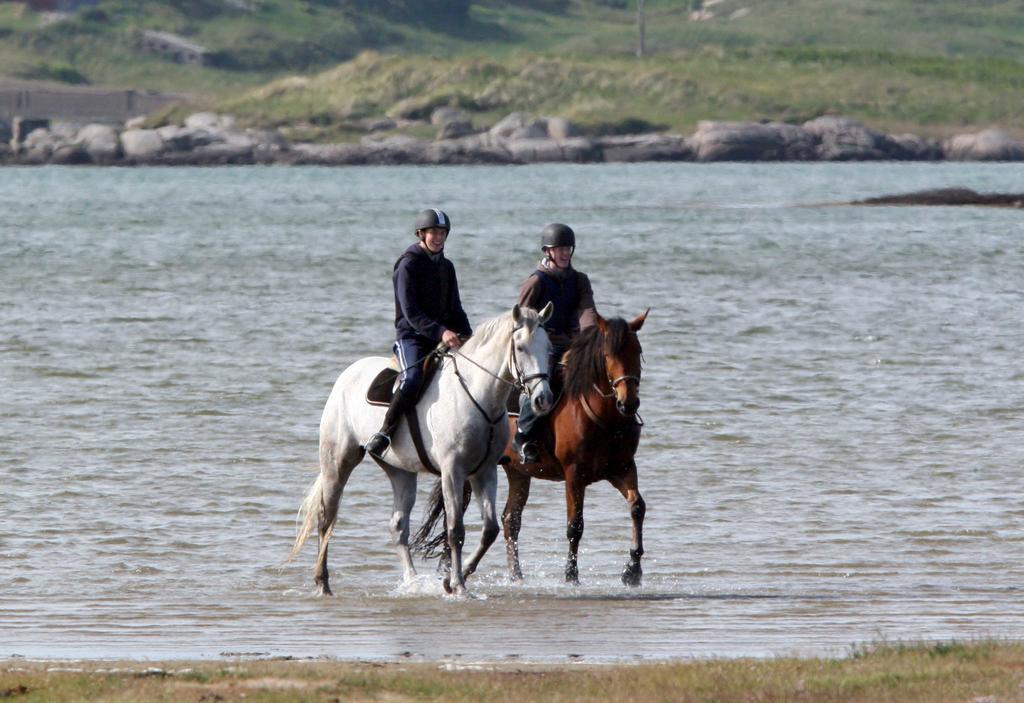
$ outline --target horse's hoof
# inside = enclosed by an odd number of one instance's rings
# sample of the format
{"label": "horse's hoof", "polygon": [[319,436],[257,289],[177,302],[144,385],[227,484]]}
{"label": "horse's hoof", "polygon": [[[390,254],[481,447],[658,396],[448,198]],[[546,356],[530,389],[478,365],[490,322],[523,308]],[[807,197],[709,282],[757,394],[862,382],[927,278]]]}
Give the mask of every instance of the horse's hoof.
{"label": "horse's hoof", "polygon": [[444,589],[445,593],[450,594],[454,593],[453,592],[450,581],[450,577],[446,576],[443,580],[442,584]]}
{"label": "horse's hoof", "polygon": [[318,596],[333,596],[333,593],[327,583],[318,583],[317,585],[316,592]]}
{"label": "horse's hoof", "polygon": [[511,582],[521,582],[525,579],[521,570],[517,568],[511,572],[510,577]]}
{"label": "horse's hoof", "polygon": [[633,587],[637,587],[641,585],[642,577],[642,571],[638,568],[634,569],[628,566],[627,565],[622,574],[622,583],[627,586]]}

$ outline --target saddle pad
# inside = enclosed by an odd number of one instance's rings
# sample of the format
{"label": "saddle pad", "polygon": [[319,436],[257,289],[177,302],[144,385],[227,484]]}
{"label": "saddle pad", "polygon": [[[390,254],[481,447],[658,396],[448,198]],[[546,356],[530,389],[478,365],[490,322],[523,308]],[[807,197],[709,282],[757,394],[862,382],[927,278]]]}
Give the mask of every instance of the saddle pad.
{"label": "saddle pad", "polygon": [[381,370],[371,383],[367,391],[366,400],[370,405],[376,405],[389,406],[392,399],[399,371],[395,368],[388,366]]}
{"label": "saddle pad", "polygon": [[[396,379],[400,372],[398,359],[392,355],[389,366],[381,370],[371,383],[367,391],[366,402],[372,405],[378,405],[389,406],[393,397],[396,386]],[[439,366],[437,362],[439,357],[432,353],[427,356],[423,363],[424,376],[420,389],[421,394],[429,385]]]}

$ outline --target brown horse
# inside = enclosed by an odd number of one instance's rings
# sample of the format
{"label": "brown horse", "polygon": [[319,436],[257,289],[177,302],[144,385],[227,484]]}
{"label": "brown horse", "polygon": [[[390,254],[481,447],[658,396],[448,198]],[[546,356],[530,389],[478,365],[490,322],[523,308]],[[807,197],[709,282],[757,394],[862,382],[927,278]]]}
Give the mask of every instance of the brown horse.
{"label": "brown horse", "polygon": [[[642,530],[646,507],[638,488],[635,454],[638,445],[642,423],[637,415],[642,361],[642,350],[637,333],[642,327],[649,311],[645,311],[631,322],[598,317],[597,324],[577,335],[564,356],[564,390],[549,417],[550,438],[542,445],[540,462],[523,465],[510,444],[502,461],[509,481],[509,493],[502,519],[510,577],[515,581],[523,578],[517,549],[523,509],[528,499],[532,478],[566,482],[568,554],[564,580],[578,584],[578,549],[584,526],[583,512],[585,489],[590,484],[607,479],[628,501],[633,527],[633,538],[629,561],[622,574],[623,584],[635,586],[641,583]],[[419,553],[433,555],[442,542],[430,536],[443,511],[437,499],[431,499],[432,507],[415,540]],[[511,430],[515,430],[515,418],[510,418]]]}

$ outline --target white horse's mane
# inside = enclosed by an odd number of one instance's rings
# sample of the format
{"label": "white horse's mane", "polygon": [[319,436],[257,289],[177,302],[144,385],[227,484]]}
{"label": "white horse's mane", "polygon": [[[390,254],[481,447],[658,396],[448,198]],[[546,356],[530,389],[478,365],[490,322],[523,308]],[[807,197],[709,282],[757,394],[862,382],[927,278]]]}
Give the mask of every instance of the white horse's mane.
{"label": "white horse's mane", "polygon": [[[467,353],[484,346],[497,337],[506,337],[510,335],[515,324],[511,310],[483,322],[464,345],[462,350]],[[538,313],[530,308],[520,306],[521,320],[531,328],[537,323]]]}

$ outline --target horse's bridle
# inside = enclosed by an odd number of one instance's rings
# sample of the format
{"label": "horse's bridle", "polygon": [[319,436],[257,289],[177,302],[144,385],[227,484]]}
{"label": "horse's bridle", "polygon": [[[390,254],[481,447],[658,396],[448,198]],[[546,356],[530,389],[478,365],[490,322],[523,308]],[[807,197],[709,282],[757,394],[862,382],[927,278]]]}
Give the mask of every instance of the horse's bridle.
{"label": "horse's bridle", "polygon": [[535,389],[536,385],[530,386],[529,381],[543,381],[549,379],[549,373],[524,374],[518,360],[515,344],[515,332],[522,328],[522,323],[513,328],[510,340],[510,354],[512,365],[516,380],[514,386],[532,396]]}

